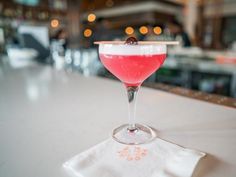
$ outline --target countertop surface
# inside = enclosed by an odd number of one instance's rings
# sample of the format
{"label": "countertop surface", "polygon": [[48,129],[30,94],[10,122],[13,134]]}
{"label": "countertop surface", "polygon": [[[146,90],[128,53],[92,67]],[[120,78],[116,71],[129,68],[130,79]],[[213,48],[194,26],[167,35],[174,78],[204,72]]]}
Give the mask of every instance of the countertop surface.
{"label": "countertop surface", "polygon": [[[27,68],[17,69],[0,69],[0,177],[64,177],[68,176],[61,164],[75,155],[108,138],[111,131],[114,127],[127,122],[127,100],[125,91],[121,83],[111,80],[94,77],[87,77],[74,73],[67,73],[64,71],[58,71],[47,66],[32,66]],[[207,153],[207,156],[200,161],[194,173],[193,177],[235,177],[236,171],[236,109],[196,100],[157,90],[146,88],[141,88],[138,98],[137,109],[137,121],[143,123],[150,125],[158,130],[158,136],[165,139],[186,147],[196,149]]]}

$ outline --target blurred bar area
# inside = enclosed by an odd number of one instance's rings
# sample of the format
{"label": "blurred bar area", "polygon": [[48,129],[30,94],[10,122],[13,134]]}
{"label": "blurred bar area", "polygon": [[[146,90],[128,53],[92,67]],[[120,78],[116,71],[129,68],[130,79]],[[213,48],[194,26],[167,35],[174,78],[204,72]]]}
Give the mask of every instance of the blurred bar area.
{"label": "blurred bar area", "polygon": [[[168,48],[168,56],[162,68],[152,75],[144,84],[149,87],[156,88],[191,97],[211,101],[220,104],[227,99],[226,105],[232,106],[231,102],[236,96],[236,0],[230,0],[137,0],[27,0],[0,0],[0,75],[4,76],[4,72],[9,68],[16,69],[33,65],[41,65],[50,66],[58,70],[63,70],[84,75],[85,77],[96,76],[115,79],[101,64],[98,56],[97,47],[93,43],[94,41],[107,40],[124,40],[130,36],[135,36],[138,40],[147,41],[178,40],[180,45]],[[236,108],[235,100],[233,104]]]}

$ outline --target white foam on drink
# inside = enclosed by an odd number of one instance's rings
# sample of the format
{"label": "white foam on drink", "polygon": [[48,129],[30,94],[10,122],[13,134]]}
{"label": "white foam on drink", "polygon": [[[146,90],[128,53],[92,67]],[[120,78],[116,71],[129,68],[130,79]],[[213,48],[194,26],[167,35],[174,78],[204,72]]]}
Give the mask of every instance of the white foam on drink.
{"label": "white foam on drink", "polygon": [[167,50],[167,49],[166,45],[158,44],[160,45],[151,45],[145,44],[139,45],[135,45],[117,44],[99,44],[99,53],[102,54],[119,55],[157,55],[166,54]]}

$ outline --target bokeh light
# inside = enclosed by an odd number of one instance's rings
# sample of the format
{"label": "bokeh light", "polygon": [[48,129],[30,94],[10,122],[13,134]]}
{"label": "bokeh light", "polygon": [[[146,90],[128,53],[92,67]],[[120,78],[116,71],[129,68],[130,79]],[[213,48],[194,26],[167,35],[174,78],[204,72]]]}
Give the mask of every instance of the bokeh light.
{"label": "bokeh light", "polygon": [[153,28],[153,32],[157,35],[159,35],[163,32],[162,31],[161,27],[157,26]]}
{"label": "bokeh light", "polygon": [[131,27],[126,27],[125,29],[125,33],[128,35],[130,35],[134,33],[134,29]]}
{"label": "bokeh light", "polygon": [[59,25],[59,20],[55,19],[51,20],[51,27],[53,28],[57,28]]}
{"label": "bokeh light", "polygon": [[90,37],[92,34],[92,30],[90,29],[85,29],[84,32],[84,36],[86,37]]}
{"label": "bokeh light", "polygon": [[139,28],[139,32],[144,35],[145,34],[149,33],[148,32],[148,28],[146,26],[142,26]]}
{"label": "bokeh light", "polygon": [[87,20],[90,22],[94,22],[96,19],[96,15],[92,13],[88,15]]}

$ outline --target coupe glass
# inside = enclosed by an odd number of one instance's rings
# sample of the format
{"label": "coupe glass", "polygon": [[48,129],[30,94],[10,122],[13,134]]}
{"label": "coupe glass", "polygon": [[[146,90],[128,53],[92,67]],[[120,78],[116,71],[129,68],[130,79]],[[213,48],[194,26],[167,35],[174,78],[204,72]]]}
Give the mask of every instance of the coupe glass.
{"label": "coupe glass", "polygon": [[155,138],[156,134],[154,130],[150,127],[146,125],[136,123],[135,117],[136,107],[136,96],[140,87],[144,80],[161,67],[166,57],[167,48],[167,44],[175,44],[175,42],[156,42],[140,41],[137,45],[131,44],[133,45],[126,44],[122,41],[101,41],[99,42],[95,42],[95,44],[99,44],[99,56],[101,61],[106,68],[114,75],[123,82],[127,91],[129,110],[129,123],[120,126],[114,129],[112,135],[113,139],[121,143],[130,145],[147,143]]}

